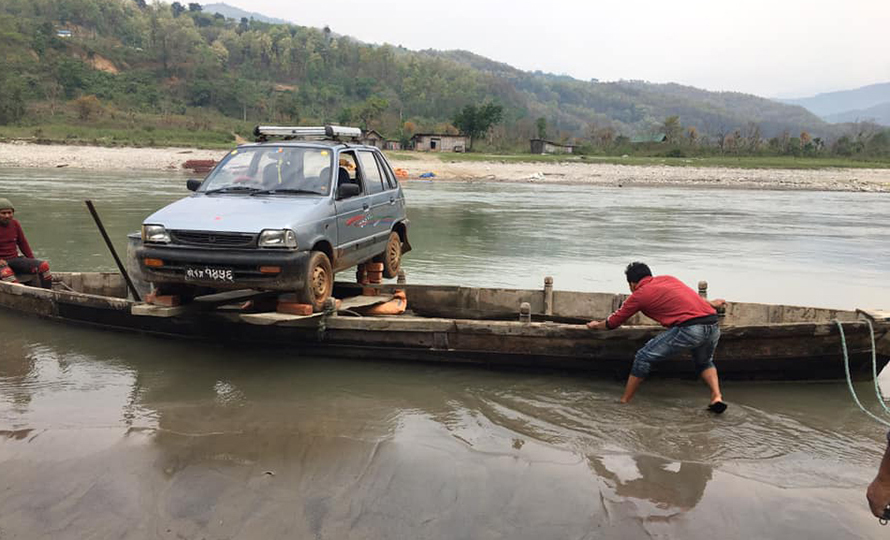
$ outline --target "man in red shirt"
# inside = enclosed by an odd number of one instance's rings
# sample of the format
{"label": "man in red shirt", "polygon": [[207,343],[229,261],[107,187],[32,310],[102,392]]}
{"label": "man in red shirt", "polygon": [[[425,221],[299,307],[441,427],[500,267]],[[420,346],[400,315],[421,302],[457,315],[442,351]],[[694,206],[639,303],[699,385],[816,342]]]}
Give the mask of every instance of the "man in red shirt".
{"label": "man in red shirt", "polygon": [[724,412],[727,407],[723,402],[716,368],[713,362],[713,355],[720,337],[716,308],[724,305],[726,301],[719,299],[709,302],[679,280],[671,276],[653,276],[648,266],[639,262],[633,262],[627,266],[625,273],[632,295],[628,297],[620,308],[603,321],[592,321],[586,324],[591,329],[614,329],[640,311],[669,329],[651,339],[636,354],[621,402],[626,403],[630,401],[642,382],[650,373],[652,363],[663,360],[685,350],[689,350],[700,376],[709,387],[711,395],[709,410],[718,414]]}
{"label": "man in red shirt", "polygon": [[48,289],[52,289],[52,279],[47,262],[35,258],[19,222],[13,218],[14,214],[14,207],[8,199],[0,198],[0,281],[15,283],[19,281],[15,275],[37,274],[41,286]]}

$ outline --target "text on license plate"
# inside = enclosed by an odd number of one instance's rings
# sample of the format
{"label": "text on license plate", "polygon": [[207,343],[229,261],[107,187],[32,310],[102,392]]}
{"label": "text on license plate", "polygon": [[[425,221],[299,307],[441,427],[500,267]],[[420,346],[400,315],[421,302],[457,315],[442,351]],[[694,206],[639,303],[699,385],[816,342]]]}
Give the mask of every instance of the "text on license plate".
{"label": "text on license plate", "polygon": [[232,269],[207,267],[187,267],[185,270],[185,280],[197,280],[223,282],[234,282],[234,274]]}

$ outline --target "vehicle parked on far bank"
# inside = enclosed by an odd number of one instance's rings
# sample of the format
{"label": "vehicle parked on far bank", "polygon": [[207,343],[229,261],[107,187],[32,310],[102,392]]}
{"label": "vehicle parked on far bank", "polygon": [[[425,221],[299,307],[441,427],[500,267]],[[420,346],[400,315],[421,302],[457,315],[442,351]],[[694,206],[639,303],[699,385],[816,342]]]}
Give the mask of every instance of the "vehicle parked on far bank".
{"label": "vehicle parked on far bank", "polygon": [[388,161],[376,147],[351,143],[361,135],[360,129],[332,126],[314,128],[258,126],[255,131],[258,143],[242,145],[228,153],[203,181],[188,179],[187,186],[194,194],[164,207],[144,220],[142,227],[142,246],[135,251],[143,277],[162,291],[191,297],[203,290],[254,289],[297,293],[298,300],[319,310],[332,291],[334,274],[369,261],[383,262],[385,278],[397,276],[403,254],[411,250],[407,234],[408,224],[404,194]]}

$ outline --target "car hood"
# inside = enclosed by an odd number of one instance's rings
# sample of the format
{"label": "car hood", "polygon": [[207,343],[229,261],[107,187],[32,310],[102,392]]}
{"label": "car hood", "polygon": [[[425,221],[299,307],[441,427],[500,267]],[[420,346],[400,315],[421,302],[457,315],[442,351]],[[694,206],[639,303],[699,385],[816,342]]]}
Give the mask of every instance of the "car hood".
{"label": "car hood", "polygon": [[296,195],[258,196],[216,194],[218,195],[196,195],[179,200],[157,211],[144,220],[144,224],[159,224],[170,230],[185,230],[257,233],[264,229],[295,228],[302,224],[317,221],[319,212],[327,198],[323,197]]}

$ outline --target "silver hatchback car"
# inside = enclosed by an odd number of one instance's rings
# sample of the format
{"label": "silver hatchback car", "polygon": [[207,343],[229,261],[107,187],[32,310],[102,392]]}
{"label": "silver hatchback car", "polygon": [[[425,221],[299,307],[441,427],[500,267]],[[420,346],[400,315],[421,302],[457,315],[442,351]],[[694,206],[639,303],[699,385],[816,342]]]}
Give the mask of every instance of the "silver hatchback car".
{"label": "silver hatchback car", "polygon": [[135,253],[145,279],[161,290],[192,297],[200,289],[251,289],[295,292],[300,300],[319,310],[332,291],[335,273],[372,260],[384,263],[384,277],[396,277],[403,254],[411,250],[407,234],[408,222],[404,195],[392,169],[383,154],[375,147],[351,143],[362,133],[356,128],[328,126],[321,128],[257,127],[258,143],[242,145],[228,153],[204,180],[188,180],[187,187],[195,194],[164,207],[143,221],[141,246]]}

